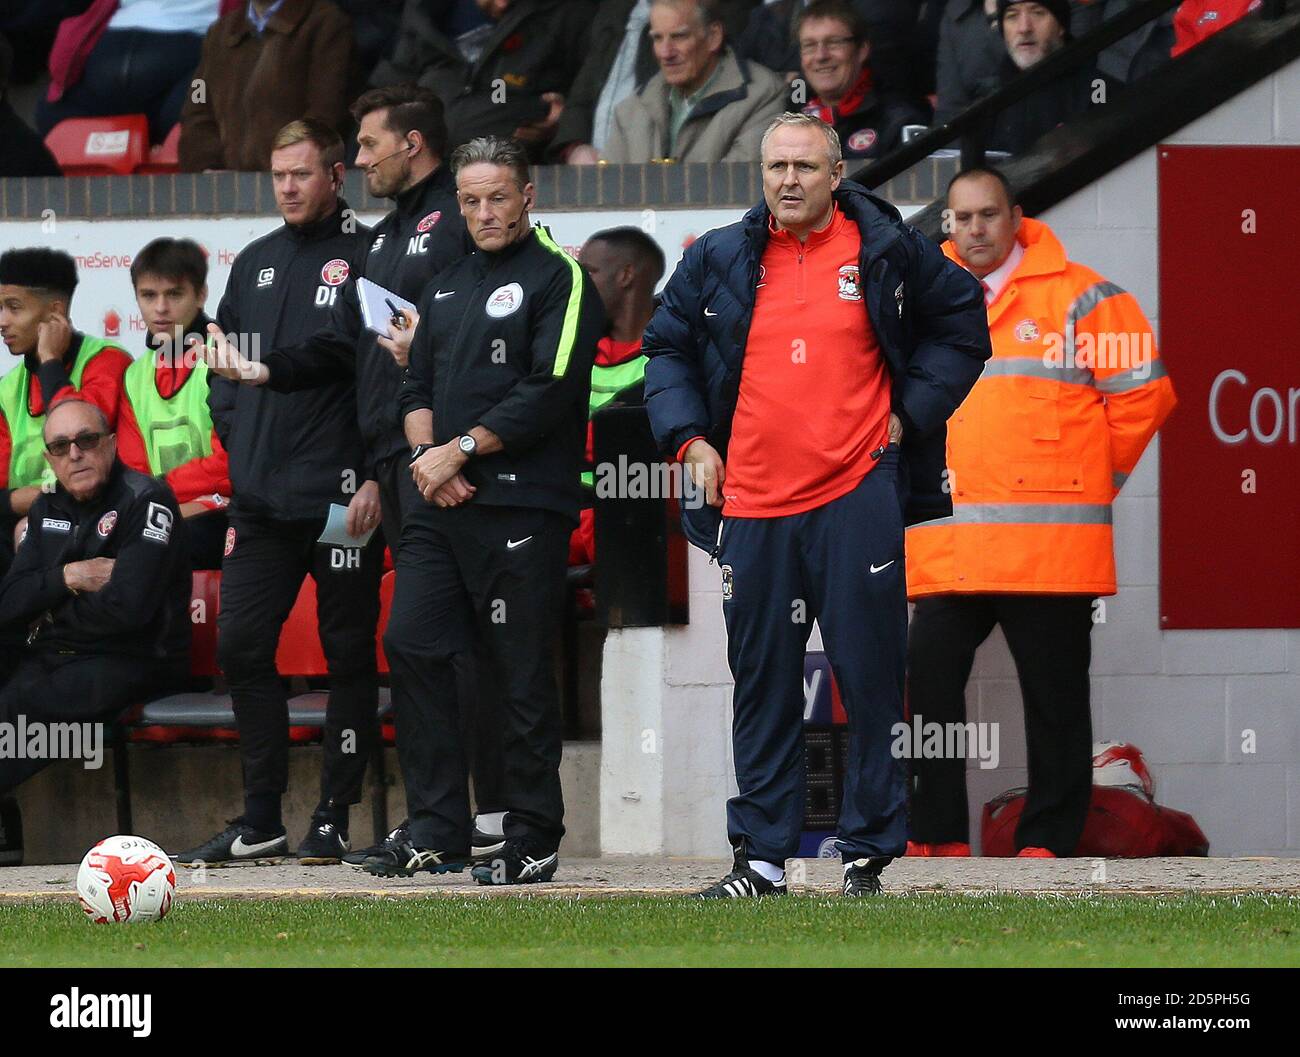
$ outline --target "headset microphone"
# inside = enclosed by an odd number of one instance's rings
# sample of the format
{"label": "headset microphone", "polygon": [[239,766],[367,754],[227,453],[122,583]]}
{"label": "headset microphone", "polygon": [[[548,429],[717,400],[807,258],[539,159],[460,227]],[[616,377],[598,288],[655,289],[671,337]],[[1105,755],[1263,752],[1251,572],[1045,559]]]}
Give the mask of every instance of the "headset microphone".
{"label": "headset microphone", "polygon": [[366,171],[372,171],[385,162],[398,155],[416,149],[416,145],[412,144],[408,142],[407,146],[384,157],[372,163],[366,167]]}

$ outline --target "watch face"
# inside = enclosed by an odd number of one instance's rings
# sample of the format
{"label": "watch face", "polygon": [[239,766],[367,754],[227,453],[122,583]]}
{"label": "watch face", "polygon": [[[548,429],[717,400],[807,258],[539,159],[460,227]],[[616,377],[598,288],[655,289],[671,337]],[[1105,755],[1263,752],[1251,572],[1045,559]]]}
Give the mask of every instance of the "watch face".
{"label": "watch face", "polygon": [[475,439],[467,435],[460,438],[459,445],[461,451],[467,454],[472,454],[476,448],[476,444]]}

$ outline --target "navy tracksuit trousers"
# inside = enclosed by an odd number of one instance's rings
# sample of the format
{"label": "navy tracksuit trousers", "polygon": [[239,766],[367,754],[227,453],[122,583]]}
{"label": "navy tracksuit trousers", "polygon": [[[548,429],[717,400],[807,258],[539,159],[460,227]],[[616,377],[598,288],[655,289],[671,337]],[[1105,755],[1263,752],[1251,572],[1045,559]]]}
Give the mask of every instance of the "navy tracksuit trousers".
{"label": "navy tracksuit trousers", "polygon": [[892,444],[854,490],[809,512],[781,517],[725,519],[718,551],[723,573],[723,608],[728,634],[728,658],[735,682],[732,745],[739,793],[728,802],[728,830],[733,847],[743,841],[746,857],[781,864],[797,852],[805,805],[803,656],[815,618],[849,719],[849,742],[837,843],[843,859],[875,858],[877,867],[906,852],[906,764],[892,755],[893,725],[902,721],[907,631],[904,536],[898,486],[898,447]]}

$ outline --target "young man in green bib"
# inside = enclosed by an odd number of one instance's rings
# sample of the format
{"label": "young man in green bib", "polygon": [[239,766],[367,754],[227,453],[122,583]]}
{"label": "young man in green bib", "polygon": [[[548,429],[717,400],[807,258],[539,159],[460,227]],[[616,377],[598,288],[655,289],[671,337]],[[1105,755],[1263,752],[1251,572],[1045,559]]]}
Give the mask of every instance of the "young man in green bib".
{"label": "young man in green bib", "polygon": [[226,511],[231,493],[227,453],[217,436],[208,402],[208,366],[190,347],[190,335],[206,336],[207,261],[201,246],[189,239],[158,238],[148,243],[132,261],[131,276],[137,303],[146,327],[149,353],[138,358],[126,372],[117,424],[119,457],[136,471],[164,479],[174,493],[187,524],[192,568],[220,569],[228,526]]}
{"label": "young man in green bib", "polygon": [[132,358],[117,345],[74,331],[69,319],[70,303],[78,281],[75,260],[64,252],[43,248],[12,249],[0,256],[0,339],[20,362],[0,379],[0,526],[13,537],[21,534],[22,522],[44,483],[52,490],[53,482],[44,455],[42,432],[46,410],[55,402],[74,395],[100,408],[115,429],[123,376]]}

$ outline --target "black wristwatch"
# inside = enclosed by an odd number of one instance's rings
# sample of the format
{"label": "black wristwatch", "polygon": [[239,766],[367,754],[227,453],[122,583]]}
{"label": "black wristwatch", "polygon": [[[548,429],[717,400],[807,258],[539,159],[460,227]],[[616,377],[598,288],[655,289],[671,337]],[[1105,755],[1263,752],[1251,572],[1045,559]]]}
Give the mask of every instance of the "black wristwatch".
{"label": "black wristwatch", "polygon": [[460,451],[467,459],[473,457],[477,451],[477,443],[475,438],[471,435],[467,433],[459,437],[457,444]]}
{"label": "black wristwatch", "polygon": [[435,445],[430,443],[426,444],[422,443],[415,446],[412,450],[411,456],[408,464],[413,463],[421,457],[426,452],[432,449]]}

